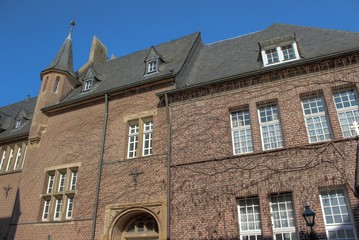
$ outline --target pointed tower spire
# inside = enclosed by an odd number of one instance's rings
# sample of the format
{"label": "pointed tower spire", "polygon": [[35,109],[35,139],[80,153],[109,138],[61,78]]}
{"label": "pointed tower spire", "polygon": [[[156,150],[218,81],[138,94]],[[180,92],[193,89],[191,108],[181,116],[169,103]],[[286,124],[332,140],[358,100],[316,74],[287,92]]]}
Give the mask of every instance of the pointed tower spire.
{"label": "pointed tower spire", "polygon": [[72,20],[70,24],[71,24],[70,31],[68,36],[58,52],[55,58],[52,62],[46,69],[42,71],[42,75],[45,72],[49,71],[54,70],[60,71],[68,73],[74,77],[76,79],[76,75],[73,69],[73,65],[72,44],[72,35],[73,27],[75,26],[75,22]]}

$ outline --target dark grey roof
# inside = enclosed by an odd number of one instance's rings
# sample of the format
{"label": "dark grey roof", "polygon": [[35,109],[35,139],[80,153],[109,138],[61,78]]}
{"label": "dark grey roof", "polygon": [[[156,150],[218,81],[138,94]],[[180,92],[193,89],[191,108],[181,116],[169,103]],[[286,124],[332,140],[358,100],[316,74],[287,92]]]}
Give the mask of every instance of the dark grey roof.
{"label": "dark grey roof", "polygon": [[41,72],[44,72],[50,70],[57,70],[69,73],[70,74],[76,79],[76,75],[73,69],[73,56],[72,49],[71,30],[70,33],[61,47],[56,56],[52,62],[46,69]]}
{"label": "dark grey roof", "polygon": [[[352,49],[359,48],[359,33],[298,26],[281,24],[274,24],[265,30],[206,45],[201,48],[199,55],[186,79],[177,86],[189,86],[197,84],[201,84],[210,81],[255,71],[264,67],[261,58],[260,47],[259,43],[268,40],[289,35],[294,34],[298,47],[301,58],[302,59],[295,61],[299,63],[304,60],[314,58]],[[266,68],[270,69],[272,67],[268,65]]]}
{"label": "dark grey roof", "polygon": [[[118,89],[156,80],[169,75],[176,75],[181,70],[194,43],[198,37],[200,33],[193,33],[193,34],[162,44],[155,46],[156,52],[160,55],[164,62],[162,63],[158,72],[146,75],[146,64],[145,62],[146,58],[153,47],[148,48],[125,56],[110,60],[106,62],[98,64],[92,64],[91,68],[95,69],[96,77],[100,81],[92,91],[82,93],[82,86],[77,88],[62,101],[62,103],[88,97],[94,95],[108,91],[112,89]],[[85,77],[86,73],[81,73],[80,82]]]}
{"label": "dark grey roof", "polygon": [[[30,129],[31,123],[32,118],[36,104],[37,97],[35,97],[6,106],[0,108],[0,141],[7,140],[9,139],[28,135]],[[23,122],[20,128],[14,130],[16,120],[22,118],[23,118]]]}

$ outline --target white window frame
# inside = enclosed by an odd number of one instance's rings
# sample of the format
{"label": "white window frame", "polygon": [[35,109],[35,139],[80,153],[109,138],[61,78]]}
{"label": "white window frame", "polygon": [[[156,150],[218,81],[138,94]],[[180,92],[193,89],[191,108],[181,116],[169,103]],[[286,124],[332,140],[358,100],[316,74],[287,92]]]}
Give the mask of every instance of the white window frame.
{"label": "white window frame", "polygon": [[77,177],[78,172],[74,170],[71,170],[71,180],[70,187],[70,191],[74,191],[76,189]]}
{"label": "white window frame", "polygon": [[[321,205],[324,221],[327,237],[327,239],[330,239],[329,232],[333,231],[348,230],[353,230],[353,239],[358,239],[356,233],[355,225],[351,210],[350,205],[348,201],[349,199],[345,190],[341,188],[326,189],[320,190],[320,199]],[[330,208],[331,216],[340,216],[341,220],[345,215],[349,220],[348,222],[328,223],[327,220],[327,215],[325,207]],[[332,202],[336,202],[339,204],[333,206],[331,201],[329,201],[330,205],[324,206],[324,195],[328,196],[330,193],[333,198],[334,192],[336,199]],[[340,195],[337,193],[341,193],[344,201],[340,206],[340,201],[338,197]],[[334,209],[338,209],[336,210],[339,211],[339,214],[334,214]],[[344,210],[344,215],[343,213]]]}
{"label": "white window frame", "polygon": [[[293,204],[293,199],[291,193],[287,193],[285,194],[273,195],[269,197],[270,203],[270,208],[271,218],[273,233],[273,239],[276,240],[276,234],[290,234],[290,239],[292,240],[292,236],[295,235],[294,239],[299,239],[298,234],[298,232],[296,228],[295,218],[294,214],[295,210]],[[282,226],[282,221],[287,221],[289,226],[287,227],[276,227],[275,221],[277,220],[283,220],[280,222]],[[290,201],[285,200],[283,201],[279,201],[280,196],[284,198],[289,197]],[[274,204],[273,201],[274,198],[277,198],[277,203],[279,204]],[[280,218],[276,218],[276,214],[277,212],[277,216]],[[273,206],[278,205],[277,208]],[[283,209],[283,204],[284,206],[285,209]],[[291,212],[291,217],[290,215]]]}
{"label": "white window frame", "polygon": [[[281,43],[280,45],[276,45],[268,46],[262,49],[261,52],[263,60],[263,64],[266,68],[266,66],[270,66],[293,61],[300,59],[298,50],[296,42],[295,41],[293,42],[289,42]],[[295,58],[286,60],[284,58],[282,47],[285,47],[289,45],[291,45],[293,48],[295,56]],[[268,60],[268,58],[266,52],[268,50],[274,50],[277,54],[278,58],[278,62],[269,63]]]}
{"label": "white window frame", "polygon": [[9,155],[7,164],[6,171],[9,171],[10,169],[11,163],[13,156],[14,149],[12,147]]}
{"label": "white window frame", "polygon": [[17,150],[16,159],[14,165],[13,170],[17,170],[18,168],[19,161],[21,156],[21,146],[18,146]]}
{"label": "white window frame", "polygon": [[47,189],[46,193],[49,194],[53,193],[55,180],[55,175],[48,175],[48,182]]}
{"label": "white window frame", "polygon": [[[251,122],[250,113],[248,109],[245,109],[237,111],[231,113],[230,118],[231,126],[232,144],[233,154],[236,155],[253,152],[253,142],[252,135]],[[248,119],[246,118],[248,115]],[[248,120],[248,125],[247,123]]]}
{"label": "white window frame", "polygon": [[17,119],[15,123],[15,125],[14,130],[20,128],[22,124],[22,119]]}
{"label": "white window frame", "polygon": [[[308,140],[311,143],[331,140],[332,138],[332,134],[325,103],[324,98],[321,96],[312,96],[302,99],[302,101],[301,101],[304,118],[305,123],[307,132]],[[311,106],[311,102],[315,101],[316,104],[319,100],[321,100],[322,104],[323,111],[319,111],[315,113],[307,113],[305,112],[307,109],[311,112],[314,110]],[[319,118],[321,122],[311,123],[310,123],[313,127],[314,125],[314,130],[310,129],[309,130],[309,121],[314,121]],[[309,108],[306,108],[305,107],[305,101],[309,101],[308,104]],[[321,124],[321,128],[316,128],[317,124]],[[323,132],[323,134],[317,134],[318,130]],[[315,131],[315,135],[311,135],[311,131]],[[324,124],[328,125],[326,129],[323,124]],[[319,109],[318,103],[315,107]],[[328,133],[324,133],[327,128],[328,131]],[[326,121],[322,121],[323,118]],[[311,139],[315,137],[315,140]],[[322,139],[319,138],[324,138]]]}
{"label": "white window frame", "polygon": [[[333,97],[333,99],[337,112],[338,119],[341,127],[342,134],[344,138],[350,137],[357,136],[357,132],[352,127],[355,120],[358,124],[359,122],[359,111],[357,94],[355,90],[353,89],[347,89],[343,90],[334,92]],[[345,101],[350,105],[346,107],[345,108],[343,101],[343,97],[349,97],[350,93],[354,96],[354,101]],[[340,98],[340,104],[343,106],[338,108],[338,104],[336,100],[336,99]],[[341,118],[340,115],[341,115],[344,114],[346,118]],[[349,114],[353,115],[348,117],[348,113]],[[348,130],[344,128],[349,128]]]}
{"label": "white window frame", "polygon": [[0,170],[1,172],[2,168],[6,155],[6,151],[7,150],[3,149],[4,150],[2,156],[0,164]]}
{"label": "white window frame", "polygon": [[147,74],[154,73],[158,71],[158,60],[156,59],[157,60],[152,60],[148,61],[147,66]]}
{"label": "white window frame", "polygon": [[[49,220],[50,212],[51,200],[44,200],[44,204],[42,217],[42,221],[47,221]],[[46,215],[47,217],[44,216]]]}
{"label": "white window frame", "polygon": [[58,190],[58,192],[62,192],[65,191],[66,183],[66,172],[60,172],[59,175]]}
{"label": "white window frame", "polygon": [[56,200],[54,212],[54,217],[53,219],[57,221],[59,221],[61,218],[62,204],[62,200],[63,202],[62,198],[56,198]]}
{"label": "white window frame", "polygon": [[93,86],[93,80],[91,79],[92,80],[87,80],[84,82],[84,86],[83,91],[84,92],[92,90]]}
{"label": "white window frame", "polygon": [[[249,197],[251,198],[246,198],[238,199],[237,202],[238,217],[240,233],[240,239],[243,240],[249,240],[251,236],[252,238],[253,236],[256,240],[260,240],[264,237],[262,235],[261,222],[261,216],[260,212],[259,199],[258,197]],[[255,229],[250,230],[246,230],[242,229],[242,224],[249,224],[247,223],[251,222],[255,224]],[[255,215],[257,215],[259,220],[255,220]],[[246,221],[247,222],[242,222],[242,221],[245,217]],[[258,210],[258,212],[255,212],[256,207]],[[255,201],[259,202],[258,203],[259,204],[255,204]],[[244,205],[240,204],[244,202]],[[249,219],[249,218],[253,218],[254,219]],[[244,210],[244,214],[242,210]]]}
{"label": "white window frame", "polygon": [[66,219],[72,219],[73,215],[74,199],[73,197],[68,197],[67,200],[66,216]]}
{"label": "white window frame", "polygon": [[[280,120],[280,116],[278,104],[272,103],[274,104],[270,104],[259,106],[258,109],[258,113],[260,128],[262,147],[263,150],[269,150],[283,148],[284,141],[283,138],[282,130]],[[269,109],[270,107],[270,111],[272,119],[273,120],[262,122],[261,113],[262,110],[266,111],[265,112],[265,118],[267,118]],[[273,127],[274,129],[275,135],[266,137],[264,135],[264,133],[268,134],[269,130],[265,132],[264,129],[269,127]],[[275,116],[273,113],[273,108],[276,107],[277,111],[277,118],[275,119],[274,120]],[[269,143],[265,143],[265,138],[269,139]],[[266,148],[266,144],[268,145],[269,144],[271,146],[267,147]],[[270,139],[275,138],[274,142]],[[272,148],[272,144],[277,145],[273,147]]]}
{"label": "white window frame", "polygon": [[[153,122],[152,120],[150,121],[145,121],[143,124],[143,137],[142,142],[143,140],[142,149],[142,156],[147,156],[152,155],[152,151],[153,133]],[[148,143],[148,147],[146,147],[146,143]]]}
{"label": "white window frame", "polygon": [[128,145],[128,151],[127,157],[129,158],[133,158],[137,157],[138,146],[139,136],[139,125],[138,123],[134,123],[129,125]]}

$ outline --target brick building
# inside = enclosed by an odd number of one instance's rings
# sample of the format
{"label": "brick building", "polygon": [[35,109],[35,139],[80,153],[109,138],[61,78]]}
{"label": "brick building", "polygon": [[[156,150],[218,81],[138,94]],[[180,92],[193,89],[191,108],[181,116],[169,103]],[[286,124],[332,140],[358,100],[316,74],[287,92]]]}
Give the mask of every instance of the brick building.
{"label": "brick building", "polygon": [[211,44],[203,44],[200,33],[196,33],[125,56],[108,60],[106,48],[95,36],[88,62],[75,72],[72,63],[72,30],[50,65],[41,72],[41,87],[37,98],[0,108],[1,183],[3,188],[0,211],[0,228],[3,239],[239,239],[245,240],[276,239],[306,239],[309,229],[301,215],[307,203],[316,214],[315,235],[323,239],[358,239],[359,209],[357,195],[357,135],[355,122],[359,120],[358,98],[359,46],[359,33],[276,24],[262,31]]}

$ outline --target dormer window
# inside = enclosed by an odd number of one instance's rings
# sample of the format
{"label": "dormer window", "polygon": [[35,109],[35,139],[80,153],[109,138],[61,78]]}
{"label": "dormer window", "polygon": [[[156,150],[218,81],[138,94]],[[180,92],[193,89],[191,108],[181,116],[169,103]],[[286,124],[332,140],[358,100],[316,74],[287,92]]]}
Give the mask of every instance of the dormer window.
{"label": "dormer window", "polygon": [[93,86],[93,80],[91,79],[92,80],[88,80],[84,82],[84,86],[83,91],[84,92],[92,90]]}
{"label": "dormer window", "polygon": [[289,35],[283,37],[264,41],[260,43],[261,47],[261,52],[264,66],[269,66],[282,63],[296,60],[301,58],[300,57],[298,51],[296,41],[295,43],[294,35]]}
{"label": "dormer window", "polygon": [[158,73],[160,70],[162,64],[166,62],[164,61],[163,57],[160,54],[155,48],[156,47],[151,47],[144,61],[146,65],[145,70],[145,75],[149,75],[151,74]]}
{"label": "dormer window", "polygon": [[21,127],[22,123],[22,119],[17,119],[15,123],[15,125],[14,130],[19,129]]}
{"label": "dormer window", "polygon": [[147,74],[157,72],[158,66],[158,60],[152,60],[148,62],[147,67]]}

